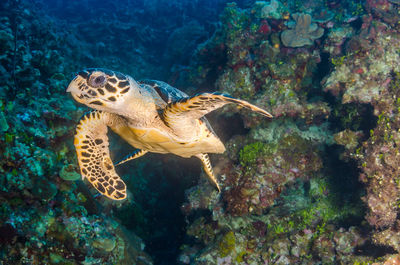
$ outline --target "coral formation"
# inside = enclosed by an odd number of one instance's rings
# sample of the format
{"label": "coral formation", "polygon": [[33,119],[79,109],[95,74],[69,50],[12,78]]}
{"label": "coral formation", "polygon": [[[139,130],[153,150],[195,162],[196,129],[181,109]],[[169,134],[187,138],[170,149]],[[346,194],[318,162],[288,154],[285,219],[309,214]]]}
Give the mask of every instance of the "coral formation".
{"label": "coral formation", "polygon": [[291,47],[301,47],[307,45],[312,45],[315,40],[323,36],[324,30],[315,23],[311,23],[311,16],[308,14],[300,13],[296,13],[291,15],[295,22],[291,22],[288,26],[290,28],[282,32],[281,37],[282,42],[284,46]]}
{"label": "coral formation", "polygon": [[322,166],[322,162],[318,156],[318,152],[312,142],[305,140],[298,135],[294,134],[292,135],[286,135],[274,142],[266,144],[259,142],[246,145],[239,151],[239,162],[243,168],[234,171],[230,170],[234,165],[227,164],[221,173],[225,176],[225,186],[230,187],[223,195],[226,211],[233,216],[238,216],[250,213],[257,214],[262,214],[269,207],[273,205],[274,201],[284,189],[285,185],[295,182],[296,178],[308,179],[313,173],[318,171]]}
{"label": "coral formation", "polygon": [[281,19],[288,11],[284,4],[277,0],[272,0],[268,3],[264,1],[257,1],[255,4],[257,9],[260,9],[260,15],[259,13],[260,18],[266,18]]}

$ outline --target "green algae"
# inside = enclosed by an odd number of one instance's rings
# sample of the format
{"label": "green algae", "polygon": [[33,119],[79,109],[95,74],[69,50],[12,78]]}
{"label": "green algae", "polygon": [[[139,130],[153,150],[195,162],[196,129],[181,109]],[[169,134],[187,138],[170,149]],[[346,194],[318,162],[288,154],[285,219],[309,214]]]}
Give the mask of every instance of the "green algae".
{"label": "green algae", "polygon": [[219,254],[221,257],[225,257],[231,253],[235,248],[236,244],[236,239],[235,235],[233,231],[229,231],[222,237],[218,245],[218,248]]}
{"label": "green algae", "polygon": [[268,145],[262,142],[255,142],[244,146],[242,150],[240,150],[239,155],[239,160],[241,165],[245,167],[247,166],[247,167],[252,165],[256,163],[258,158],[265,155],[272,153],[273,151],[270,145]]}
{"label": "green algae", "polygon": [[239,252],[235,259],[235,261],[239,264],[240,264],[244,261],[244,257],[247,255],[247,251],[243,251]]}

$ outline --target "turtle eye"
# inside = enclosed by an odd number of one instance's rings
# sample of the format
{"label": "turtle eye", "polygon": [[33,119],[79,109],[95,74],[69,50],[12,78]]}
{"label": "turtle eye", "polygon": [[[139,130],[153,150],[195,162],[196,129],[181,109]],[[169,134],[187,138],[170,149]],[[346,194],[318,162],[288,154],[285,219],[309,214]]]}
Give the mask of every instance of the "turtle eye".
{"label": "turtle eye", "polygon": [[101,87],[105,85],[106,81],[106,76],[105,78],[104,74],[99,74],[101,75],[94,76],[92,75],[89,80],[89,85],[95,88]]}

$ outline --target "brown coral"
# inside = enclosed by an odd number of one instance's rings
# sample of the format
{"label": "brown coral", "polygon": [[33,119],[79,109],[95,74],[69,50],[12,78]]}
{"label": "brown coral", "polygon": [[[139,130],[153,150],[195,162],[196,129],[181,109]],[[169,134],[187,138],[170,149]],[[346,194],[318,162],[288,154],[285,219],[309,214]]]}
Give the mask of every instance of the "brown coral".
{"label": "brown coral", "polygon": [[324,31],[323,29],[318,27],[317,23],[311,23],[311,17],[309,14],[301,13],[296,13],[291,16],[296,22],[288,25],[290,29],[283,31],[281,35],[281,40],[284,45],[288,47],[301,47],[307,45],[312,45],[314,40],[319,38],[323,35]]}

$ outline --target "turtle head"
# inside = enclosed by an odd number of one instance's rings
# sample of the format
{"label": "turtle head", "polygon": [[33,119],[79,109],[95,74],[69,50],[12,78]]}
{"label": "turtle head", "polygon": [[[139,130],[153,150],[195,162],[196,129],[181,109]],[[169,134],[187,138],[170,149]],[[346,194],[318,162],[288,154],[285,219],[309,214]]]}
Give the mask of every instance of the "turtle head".
{"label": "turtle head", "polygon": [[123,108],[125,102],[133,88],[138,86],[136,82],[130,77],[121,73],[103,69],[95,69],[91,68],[78,72],[69,85],[66,91],[71,93],[71,94],[75,100],[92,108],[107,111],[117,111]]}

